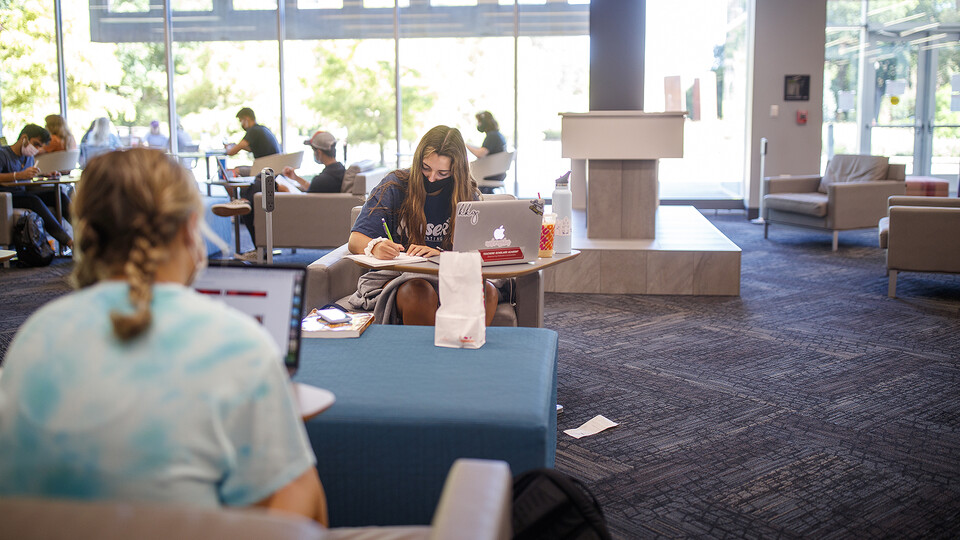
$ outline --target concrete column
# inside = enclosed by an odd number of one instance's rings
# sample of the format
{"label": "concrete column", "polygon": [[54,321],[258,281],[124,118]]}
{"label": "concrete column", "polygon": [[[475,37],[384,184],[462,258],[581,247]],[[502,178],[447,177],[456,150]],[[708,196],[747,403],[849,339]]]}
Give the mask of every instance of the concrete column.
{"label": "concrete column", "polygon": [[589,106],[591,111],[604,110],[643,110],[643,86],[646,0],[592,0],[590,4],[590,73]]}

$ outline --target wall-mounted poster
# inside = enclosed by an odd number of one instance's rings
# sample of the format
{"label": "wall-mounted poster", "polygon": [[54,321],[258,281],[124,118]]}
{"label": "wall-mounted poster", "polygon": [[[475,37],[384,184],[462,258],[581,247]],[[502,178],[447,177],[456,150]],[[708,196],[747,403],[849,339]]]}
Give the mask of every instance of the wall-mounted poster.
{"label": "wall-mounted poster", "polygon": [[784,98],[785,101],[809,101],[810,79],[810,75],[785,75]]}

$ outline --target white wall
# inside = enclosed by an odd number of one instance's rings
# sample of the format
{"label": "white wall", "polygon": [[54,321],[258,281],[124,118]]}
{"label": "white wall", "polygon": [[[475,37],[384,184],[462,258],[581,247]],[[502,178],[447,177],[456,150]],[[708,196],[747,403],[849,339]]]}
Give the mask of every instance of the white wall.
{"label": "white wall", "polygon": [[[753,0],[754,33],[752,41],[752,69],[748,75],[748,87],[750,91],[747,124],[747,184],[744,190],[746,207],[756,210],[759,206],[760,174],[759,144],[762,137],[769,139],[764,174],[769,177],[784,174],[818,174],[820,168],[824,57],[825,51],[826,0]],[[784,81],[785,75],[810,75],[810,101],[784,101]],[[806,110],[808,114],[806,125],[797,125],[795,113],[799,110]],[[774,105],[779,107],[779,115],[772,118],[770,108]]]}

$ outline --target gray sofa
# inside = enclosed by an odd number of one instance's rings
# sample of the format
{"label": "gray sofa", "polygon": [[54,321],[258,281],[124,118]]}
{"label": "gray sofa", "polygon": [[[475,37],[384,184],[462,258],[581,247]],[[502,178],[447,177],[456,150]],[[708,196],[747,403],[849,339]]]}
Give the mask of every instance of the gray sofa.
{"label": "gray sofa", "polygon": [[511,534],[512,481],[508,465],[501,461],[459,459],[453,465],[447,477],[431,526],[374,527],[326,529],[306,519],[269,513],[256,509],[229,510],[225,509],[200,509],[184,506],[121,502],[84,502],[65,500],[19,498],[0,498],[0,538],[16,538],[20,540],[151,539],[204,539],[227,538],[235,540],[259,539],[342,540],[507,540]]}
{"label": "gray sofa", "polygon": [[907,196],[895,196],[888,199],[888,215],[879,221],[879,247],[887,249],[888,296],[895,298],[898,272],[960,273],[960,199],[945,197]]}
{"label": "gray sofa", "polygon": [[[347,242],[352,224],[351,211],[353,207],[364,203],[368,184],[378,182],[389,172],[384,167],[363,171],[356,165],[350,165],[345,174],[341,193],[276,193],[273,217],[273,248],[332,248]],[[266,214],[262,208],[262,193],[257,193],[254,197],[253,211],[255,228],[258,233],[256,244],[259,260],[263,261],[267,245],[266,228]]]}
{"label": "gray sofa", "polygon": [[795,226],[825,230],[833,233],[832,249],[837,252],[839,231],[875,227],[879,219],[886,214],[886,202],[889,196],[903,195],[906,189],[904,165],[890,164],[887,157],[860,155],[837,155],[828,163],[825,175],[785,176],[764,178],[764,238],[768,237],[769,225],[774,224]]}

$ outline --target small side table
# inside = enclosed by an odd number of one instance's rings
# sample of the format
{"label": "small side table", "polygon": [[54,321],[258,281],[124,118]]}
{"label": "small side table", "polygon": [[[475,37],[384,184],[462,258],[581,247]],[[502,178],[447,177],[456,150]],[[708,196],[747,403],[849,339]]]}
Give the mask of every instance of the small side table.
{"label": "small side table", "polygon": [[16,251],[6,250],[0,250],[0,261],[5,269],[10,267],[10,261],[13,257],[17,255]]}
{"label": "small side table", "polygon": [[335,396],[332,392],[305,383],[293,382],[292,385],[295,398],[302,418],[305,422],[317,416],[331,407],[335,401]]}

